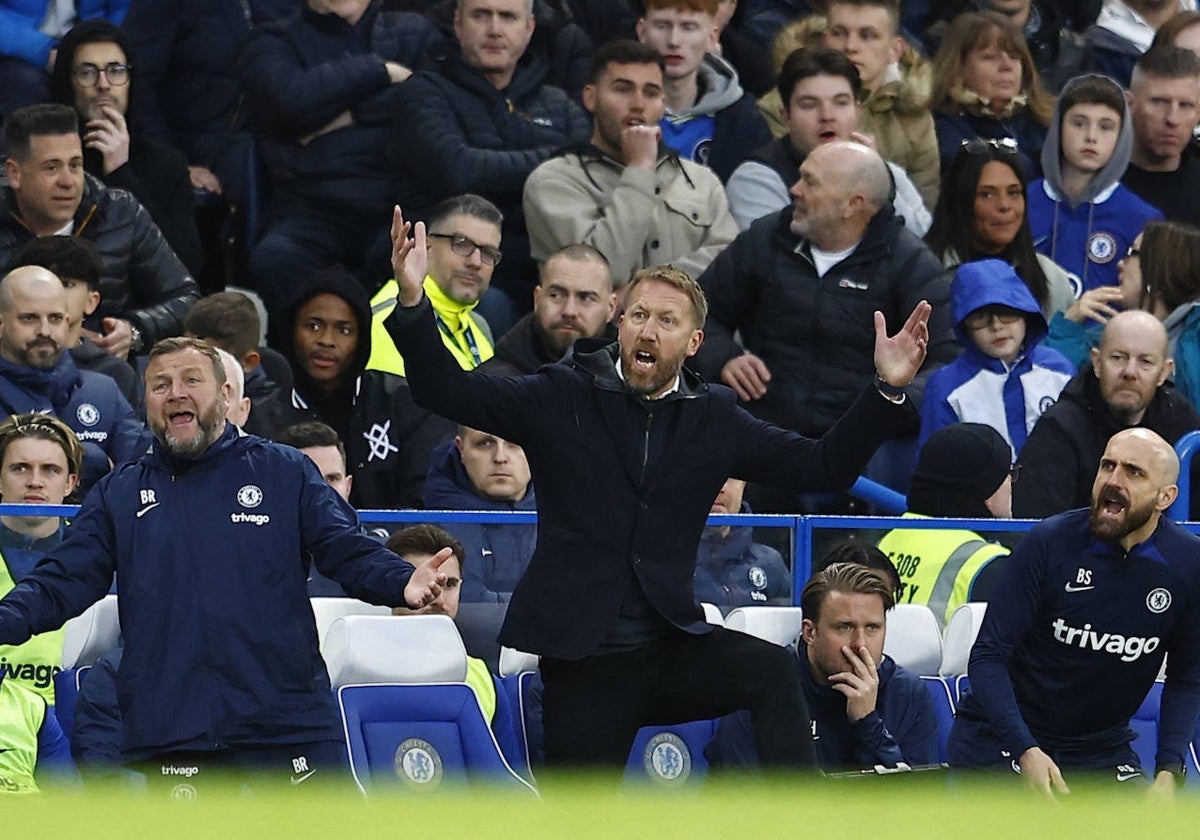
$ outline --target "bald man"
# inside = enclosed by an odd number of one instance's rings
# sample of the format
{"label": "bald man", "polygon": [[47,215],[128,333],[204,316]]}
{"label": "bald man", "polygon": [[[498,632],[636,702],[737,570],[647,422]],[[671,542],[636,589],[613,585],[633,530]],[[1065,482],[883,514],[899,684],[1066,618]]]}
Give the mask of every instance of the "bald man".
{"label": "bald man", "polygon": [[[889,201],[891,182],[884,160],[873,150],[855,142],[837,141],[813,148],[799,169],[799,180],[791,189],[792,205],[755,222],[721,253],[699,279],[711,303],[703,343],[694,364],[707,380],[728,384],[752,413],[774,423],[817,437],[829,429],[872,378],[873,311],[882,311],[890,330],[898,328],[920,299],[932,304],[928,356],[908,395],[918,403],[926,375],[956,356],[947,272],[926,245],[903,225]],[[792,512],[798,509],[791,499],[765,498],[760,494],[753,500],[756,511]]]}
{"label": "bald man", "polygon": [[81,495],[114,465],[141,455],[149,444],[150,437],[113,379],[98,373],[78,369],[68,349],[70,330],[66,289],[57,276],[41,266],[25,266],[13,270],[0,279],[0,420],[17,413],[35,412],[53,414],[71,427],[85,447]]}
{"label": "bald man", "polygon": [[[951,766],[1019,773],[1029,787],[1051,796],[1069,793],[1066,776],[1090,777],[1118,784],[1152,784],[1155,793],[1171,794],[1182,781],[1185,755],[1200,709],[1200,539],[1162,515],[1175,498],[1179,463],[1169,443],[1149,429],[1133,428],[1116,433],[1107,443],[1095,474],[1090,507],[1051,517],[1033,528],[1014,550],[991,600],[969,663],[971,688],[960,704],[947,749]],[[1171,659],[1161,701],[1155,767],[1145,769],[1131,746],[1129,722],[1159,674],[1165,654]]]}
{"label": "bald man", "polygon": [[1066,385],[1056,404],[1044,412],[1033,429],[1019,457],[1019,479],[1013,487],[1013,515],[1019,518],[1038,518],[1089,505],[1096,466],[1109,438],[1121,429],[1138,427],[1152,430],[1172,445],[1187,431],[1200,427],[1200,413],[1167,382],[1175,366],[1168,354],[1167,332],[1160,321],[1148,312],[1132,311],[1122,313],[1107,321],[1099,346],[1091,351],[1091,362]]}

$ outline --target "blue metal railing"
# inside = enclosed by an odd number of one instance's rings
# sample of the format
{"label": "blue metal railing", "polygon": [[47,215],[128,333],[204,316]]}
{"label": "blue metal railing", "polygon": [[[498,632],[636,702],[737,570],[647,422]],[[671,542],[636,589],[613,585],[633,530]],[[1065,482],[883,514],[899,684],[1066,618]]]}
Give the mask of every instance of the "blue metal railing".
{"label": "blue metal railing", "polygon": [[1192,431],[1185,434],[1176,442],[1175,447],[1181,463],[1180,475],[1178,481],[1178,494],[1176,500],[1168,510],[1168,516],[1177,521],[1183,521],[1188,518],[1190,511],[1190,471],[1191,462],[1200,446],[1200,431]]}
{"label": "blue metal railing", "polygon": [[[1026,532],[1038,520],[907,518],[898,517],[907,507],[905,496],[872,480],[860,477],[851,489],[852,494],[891,516],[801,516],[766,514],[728,514],[709,516],[708,524],[714,526],[734,526],[788,528],[792,531],[793,600],[797,600],[804,584],[812,574],[814,538],[819,531],[841,530],[846,532],[877,531],[884,532],[895,528],[918,529],[958,529],[988,532]],[[533,512],[461,511],[404,509],[400,510],[362,510],[358,512],[363,523],[397,524],[412,523],[451,524],[455,523],[514,524],[536,524],[538,515]],[[1200,431],[1192,431],[1180,438],[1175,447],[1181,463],[1177,498],[1167,512],[1169,517],[1181,523],[1194,533],[1200,534],[1200,522],[1186,521],[1190,508],[1191,485],[1190,470],[1192,459],[1200,448]],[[77,505],[53,505],[0,504],[0,515],[72,517],[78,511]]]}

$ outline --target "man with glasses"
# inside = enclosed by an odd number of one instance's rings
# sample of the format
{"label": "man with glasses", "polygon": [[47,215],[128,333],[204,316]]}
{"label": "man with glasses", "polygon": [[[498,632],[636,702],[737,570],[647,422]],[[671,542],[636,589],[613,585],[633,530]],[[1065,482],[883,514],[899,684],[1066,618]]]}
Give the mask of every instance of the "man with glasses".
{"label": "man with glasses", "polygon": [[[501,235],[504,218],[497,206],[479,195],[466,194],[445,200],[433,209],[428,218],[428,272],[423,286],[433,305],[444,344],[464,370],[472,370],[494,356],[494,340],[488,321],[476,311],[481,298],[490,286],[494,271],[501,261]],[[371,354],[366,365],[371,369],[405,376],[404,362],[382,324],[393,309],[398,287],[393,277],[371,299]]]}
{"label": "man with glasses", "polygon": [[119,28],[104,20],[91,20],[77,25],[61,42],[51,84],[53,101],[73,107],[80,117],[85,171],[102,180],[107,187],[127,190],[146,208],[170,245],[194,277],[203,269],[203,252],[195,222],[193,195],[184,154],[129,127],[136,122],[131,96],[133,70],[128,38]]}
{"label": "man with glasses", "polygon": [[0,266],[8,264],[25,244],[36,238],[58,234],[88,238],[96,247],[102,261],[99,308],[85,321],[85,327],[101,335],[95,342],[118,359],[144,352],[157,339],[179,334],[185,312],[200,295],[196,285],[142,205],[125,190],[110,190],[99,180],[86,174],[76,112],[63,104],[41,104],[22,109],[9,116],[5,131],[9,156],[4,164],[9,186],[0,190],[0,203],[10,211],[0,216]]}

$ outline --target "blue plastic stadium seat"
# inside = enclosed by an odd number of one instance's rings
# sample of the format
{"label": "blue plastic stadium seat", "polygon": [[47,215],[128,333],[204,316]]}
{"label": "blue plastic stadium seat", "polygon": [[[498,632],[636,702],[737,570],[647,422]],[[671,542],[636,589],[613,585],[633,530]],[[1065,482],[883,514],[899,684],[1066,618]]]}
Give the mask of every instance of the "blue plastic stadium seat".
{"label": "blue plastic stadium seat", "polygon": [[432,685],[349,685],[338,688],[337,695],[348,745],[352,773],[361,790],[368,795],[390,790],[400,792],[430,792],[447,786],[470,787],[485,786],[506,787],[536,796],[534,788],[516,774],[505,760],[470,688],[461,684]]}
{"label": "blue plastic stadium seat", "polygon": [[716,733],[718,720],[701,720],[675,725],[642,727],[638,732],[628,758],[623,779],[628,783],[649,781],[668,787],[676,787],[699,781],[707,774],[708,765],[702,751]]}
{"label": "blue plastic stadium seat", "polygon": [[82,682],[90,671],[93,666],[87,665],[83,667],[63,669],[54,675],[55,699],[54,713],[64,734],[70,739],[74,728],[75,707]]}
{"label": "blue plastic stadium seat", "polygon": [[[383,791],[430,791],[449,785],[472,787],[480,785],[506,786],[536,796],[533,786],[512,769],[471,688],[466,684],[467,654],[454,624],[447,616],[356,616],[336,618],[326,635],[325,654],[342,717],[353,776],[363,793]],[[508,698],[498,693],[496,725],[511,733],[515,727]]]}
{"label": "blue plastic stadium seat", "polygon": [[942,677],[922,675],[921,679],[928,691],[933,705],[937,724],[938,760],[944,764],[947,760],[947,747],[950,730],[954,722],[955,706],[950,686]]}

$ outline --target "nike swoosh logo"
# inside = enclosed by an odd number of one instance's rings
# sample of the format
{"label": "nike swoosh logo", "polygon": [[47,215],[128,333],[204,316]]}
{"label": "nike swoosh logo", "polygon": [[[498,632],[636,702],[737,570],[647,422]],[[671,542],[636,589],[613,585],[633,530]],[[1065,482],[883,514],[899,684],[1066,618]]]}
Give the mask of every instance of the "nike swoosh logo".
{"label": "nike swoosh logo", "polygon": [[295,776],[291,777],[290,781],[292,785],[298,785],[302,783],[310,777],[316,772],[316,768],[300,776]]}
{"label": "nike swoosh logo", "polygon": [[1067,593],[1081,592],[1095,589],[1095,585],[1083,586],[1075,586],[1071,583],[1067,583],[1064,588]]}
{"label": "nike swoosh logo", "polygon": [[136,512],[136,517],[140,518],[148,512],[161,504],[160,502],[155,502],[141,509]]}
{"label": "nike swoosh logo", "polygon": [[1127,781],[1141,776],[1141,773],[1118,773],[1116,776],[1116,780],[1119,782]]}

